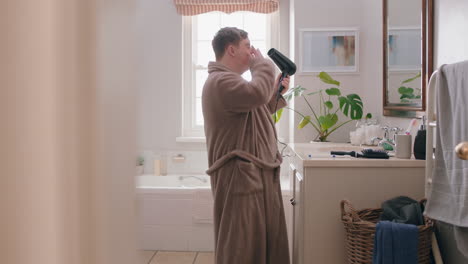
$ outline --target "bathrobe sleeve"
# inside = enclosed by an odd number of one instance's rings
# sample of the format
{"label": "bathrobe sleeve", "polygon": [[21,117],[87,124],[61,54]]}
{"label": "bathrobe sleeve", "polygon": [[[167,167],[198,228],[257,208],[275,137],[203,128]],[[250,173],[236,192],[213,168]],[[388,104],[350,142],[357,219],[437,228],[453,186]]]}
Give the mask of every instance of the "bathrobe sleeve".
{"label": "bathrobe sleeve", "polygon": [[274,91],[273,84],[275,79],[274,76],[274,68],[271,62],[266,59],[259,59],[251,65],[252,80],[250,82],[243,79],[239,74],[232,72],[223,73],[217,81],[218,91],[219,92],[218,97],[225,108],[230,111],[237,112],[247,112],[259,107],[262,105],[269,103]]}
{"label": "bathrobe sleeve", "polygon": [[287,103],[283,96],[281,95],[277,103],[277,91],[275,91],[273,95],[268,104],[268,107],[271,114],[272,114],[275,112],[275,107],[277,111],[287,106]]}

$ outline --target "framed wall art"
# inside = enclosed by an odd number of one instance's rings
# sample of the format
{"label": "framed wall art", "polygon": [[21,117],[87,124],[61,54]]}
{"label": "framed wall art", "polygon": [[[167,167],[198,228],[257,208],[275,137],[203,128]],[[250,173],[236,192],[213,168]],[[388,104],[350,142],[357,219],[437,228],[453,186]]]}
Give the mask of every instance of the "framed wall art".
{"label": "framed wall art", "polygon": [[319,72],[323,71],[330,72],[346,72],[357,73],[359,68],[359,32],[357,28],[325,28],[321,29],[299,29],[299,69],[300,73]]}

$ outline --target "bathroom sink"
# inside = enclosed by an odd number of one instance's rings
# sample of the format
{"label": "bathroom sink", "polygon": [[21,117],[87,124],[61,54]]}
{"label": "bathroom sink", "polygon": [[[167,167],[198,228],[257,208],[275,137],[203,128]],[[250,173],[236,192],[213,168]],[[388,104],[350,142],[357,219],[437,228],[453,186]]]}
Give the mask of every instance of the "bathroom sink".
{"label": "bathroom sink", "polygon": [[375,149],[383,149],[377,146],[355,146],[349,145],[351,146],[329,146],[317,148],[317,151],[320,152],[326,152],[330,153],[330,151],[361,151],[361,150],[370,148]]}
{"label": "bathroom sink", "polygon": [[354,146],[348,143],[342,143],[320,142],[313,142],[309,143],[294,144],[294,147],[297,153],[302,157],[306,159],[313,158],[327,158],[331,156],[330,151],[345,151],[347,152],[352,151],[361,151],[364,149],[372,148],[373,149],[382,149],[381,147],[375,146]]}

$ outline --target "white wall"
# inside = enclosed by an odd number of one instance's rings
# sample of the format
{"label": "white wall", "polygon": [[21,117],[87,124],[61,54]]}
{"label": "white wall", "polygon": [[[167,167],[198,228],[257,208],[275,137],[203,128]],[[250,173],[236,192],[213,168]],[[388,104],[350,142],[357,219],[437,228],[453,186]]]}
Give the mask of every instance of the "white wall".
{"label": "white wall", "polygon": [[[140,65],[138,65],[138,85],[136,89],[139,93],[138,111],[139,125],[139,149],[162,150],[198,150],[205,149],[205,145],[198,143],[175,143],[175,138],[181,135],[182,97],[182,74],[181,70],[182,56],[182,17],[177,14],[172,0],[162,0],[158,1],[146,0],[139,0],[137,10],[137,38],[139,45],[138,49]],[[281,14],[281,29],[280,40],[281,50],[288,54],[289,44],[288,12]],[[281,8],[288,10],[288,1],[281,1]],[[283,125],[284,129],[287,134],[287,127]],[[288,122],[286,117],[284,123]]]}
{"label": "white wall", "polygon": [[[354,1],[343,1],[339,0],[321,1],[315,0],[311,1],[295,0],[295,26],[296,30],[295,43],[295,60],[299,62],[299,56],[301,56],[299,49],[299,39],[298,30],[304,28],[320,28],[355,27],[359,28],[359,39],[360,43],[359,50],[359,73],[355,74],[330,74],[336,79],[340,81],[342,92],[346,94],[351,93],[356,93],[360,95],[364,103],[364,115],[368,112],[372,113],[374,117],[379,118],[382,114],[381,106],[382,86],[382,47],[381,43],[382,33],[381,25],[382,21],[381,10],[381,1],[368,0]],[[317,90],[321,88],[329,88],[329,86],[323,85],[314,74],[303,74],[296,77],[296,84],[300,84],[308,89]],[[346,142],[349,138],[349,131],[355,129],[354,121],[334,132],[328,139],[329,141]],[[309,126],[301,130],[295,130],[295,142],[307,142],[313,139],[316,134],[312,127]],[[296,109],[306,111],[308,106],[299,98],[296,102]],[[300,117],[296,116],[296,124],[300,121]],[[340,120],[344,120],[340,116]]]}
{"label": "white wall", "polygon": [[[182,74],[181,70],[182,58],[182,17],[177,14],[172,0],[139,0],[137,8],[137,30],[136,37],[138,45],[137,85],[134,90],[138,92],[138,151],[151,150],[157,153],[161,152],[169,156],[175,153],[171,151],[205,151],[207,146],[203,143],[186,143],[176,142],[176,137],[181,136],[182,101]],[[289,52],[289,1],[281,1],[281,10],[286,10],[280,13],[280,48],[287,56]],[[288,115],[284,115],[281,121],[279,135],[287,140],[288,136]],[[203,153],[199,155],[207,155]]]}
{"label": "white wall", "polygon": [[[182,27],[181,18],[176,12],[171,0],[156,1],[140,0],[138,8],[137,23],[138,27],[139,59],[141,63],[138,67],[139,117],[139,123],[138,146],[140,150],[166,151],[171,150],[205,150],[204,144],[194,143],[175,143],[175,137],[180,136],[181,126],[181,107],[182,77],[180,66],[182,60],[181,53]],[[343,83],[343,87],[349,91],[358,92],[363,98],[364,102],[381,94],[380,87],[381,80],[379,64],[381,60],[380,52],[381,29],[376,23],[380,24],[380,4],[375,1],[364,1],[357,5],[353,2],[347,2],[345,7],[338,1],[331,3],[320,1],[297,1],[291,1],[292,6],[296,11],[294,21],[296,28],[307,27],[336,26],[357,26],[361,28],[361,73],[357,75],[340,76]],[[290,34],[296,34],[297,39],[297,32],[289,32],[289,1],[281,1],[281,17],[280,49],[287,54],[289,53]],[[295,130],[294,141],[299,142],[311,141],[312,137],[310,127],[300,131]],[[289,141],[288,115],[284,115],[280,128],[280,136]],[[329,139],[343,141],[347,140],[348,130],[341,128]],[[304,86],[314,83],[311,77],[301,76],[295,76],[295,82]],[[376,116],[380,115],[380,106],[368,104],[365,108]],[[329,14],[324,12],[319,8],[330,8],[336,12],[345,14],[333,15],[334,19],[329,19]],[[296,50],[295,61],[298,61],[298,54]]]}
{"label": "white wall", "polygon": [[138,93],[138,145],[139,149],[165,150],[181,148],[189,148],[197,147],[189,144],[180,145],[175,142],[175,138],[180,135],[181,128],[182,100],[182,74],[181,70],[182,56],[182,18],[177,14],[172,0],[162,0],[158,1],[148,0],[139,0],[137,8],[137,50],[138,54],[137,75],[138,85],[134,88]]}
{"label": "white wall", "polygon": [[468,60],[468,1],[464,0],[435,0],[435,36],[434,40],[435,50],[435,66],[439,67],[443,64],[453,63],[465,60]]}
{"label": "white wall", "polygon": [[[198,143],[176,143],[175,138],[181,134],[181,108],[182,76],[180,68],[182,61],[181,47],[182,33],[182,19],[176,12],[171,0],[152,1],[148,0],[140,0],[137,9],[137,41],[139,45],[138,88],[139,95],[138,128],[138,150],[166,151],[171,150],[204,150],[206,145]],[[348,1],[336,0],[325,1],[311,0],[281,1],[281,51],[292,54],[295,61],[299,62],[298,30],[302,28],[341,27],[358,27],[360,31],[360,41],[359,74],[336,74],[332,76],[341,81],[344,93],[357,93],[362,97],[364,104],[364,113],[370,112],[383,124],[406,128],[411,119],[386,117],[382,117],[382,2],[373,0]],[[316,134],[310,126],[300,130],[295,128],[300,119],[297,115],[290,115],[296,119],[293,125],[288,124],[289,115],[285,114],[280,127],[280,136],[288,141],[292,139],[296,142],[307,142],[313,139]],[[308,88],[325,88],[315,76],[295,74],[294,82]],[[349,131],[354,130],[354,121],[332,133],[328,140],[344,142],[349,141]],[[304,110],[306,106],[302,99],[295,102],[297,109]],[[294,15],[289,15],[289,10],[294,10]],[[290,47],[290,43],[296,44]]]}

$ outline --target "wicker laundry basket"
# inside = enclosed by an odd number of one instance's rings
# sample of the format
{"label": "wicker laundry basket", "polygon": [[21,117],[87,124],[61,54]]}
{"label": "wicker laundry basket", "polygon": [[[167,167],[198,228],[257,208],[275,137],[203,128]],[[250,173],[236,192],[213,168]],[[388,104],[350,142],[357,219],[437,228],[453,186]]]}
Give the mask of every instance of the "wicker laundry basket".
{"label": "wicker laundry basket", "polygon": [[[383,210],[381,208],[375,209],[370,209],[356,210],[348,200],[341,200],[341,215],[346,234],[346,243],[348,262],[353,264],[358,263],[372,263],[374,240],[376,225],[379,220]],[[429,264],[431,257],[431,237],[432,235],[434,222],[430,219],[425,217],[425,225],[418,226],[419,233],[418,256],[418,264]],[[425,200],[420,201],[422,204]]]}

